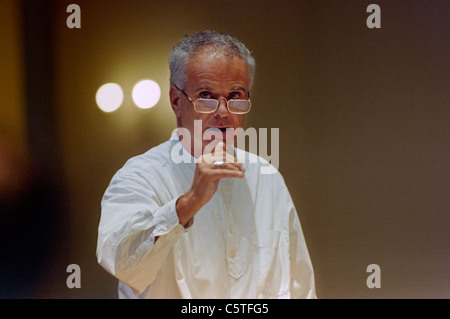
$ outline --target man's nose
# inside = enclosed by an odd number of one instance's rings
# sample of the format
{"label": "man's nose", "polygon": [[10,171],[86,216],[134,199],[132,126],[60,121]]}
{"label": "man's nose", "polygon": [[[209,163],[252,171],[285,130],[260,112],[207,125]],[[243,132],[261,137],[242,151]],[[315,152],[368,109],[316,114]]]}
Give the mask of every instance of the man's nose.
{"label": "man's nose", "polygon": [[214,114],[216,116],[225,117],[229,116],[229,112],[227,106],[227,100],[223,97],[218,100],[218,106]]}

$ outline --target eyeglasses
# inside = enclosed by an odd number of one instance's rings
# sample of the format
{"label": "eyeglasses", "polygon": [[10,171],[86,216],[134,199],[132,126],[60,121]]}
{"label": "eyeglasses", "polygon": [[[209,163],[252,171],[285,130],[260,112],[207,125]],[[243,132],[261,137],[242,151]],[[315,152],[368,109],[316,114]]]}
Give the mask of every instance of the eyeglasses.
{"label": "eyeglasses", "polygon": [[193,105],[196,112],[201,113],[215,113],[219,105],[219,100],[224,99],[226,102],[227,108],[230,113],[235,114],[246,114],[250,111],[251,103],[250,99],[233,99],[227,100],[224,98],[214,99],[200,98],[194,101],[181,89],[175,85],[175,87],[185,95]]}

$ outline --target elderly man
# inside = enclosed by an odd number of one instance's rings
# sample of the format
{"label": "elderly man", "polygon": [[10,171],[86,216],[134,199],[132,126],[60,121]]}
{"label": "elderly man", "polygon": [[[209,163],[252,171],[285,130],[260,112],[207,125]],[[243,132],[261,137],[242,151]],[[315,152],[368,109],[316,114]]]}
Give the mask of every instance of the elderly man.
{"label": "elderly man", "polygon": [[[316,298],[313,270],[296,210],[280,173],[262,174],[260,168],[268,163],[256,155],[233,147],[235,135],[227,133],[242,127],[246,115],[251,109],[250,94],[256,64],[248,49],[232,36],[211,31],[204,31],[183,38],[172,50],[169,60],[171,76],[170,101],[177,120],[177,128],[169,141],[129,160],[114,176],[104,195],[99,230],[97,252],[98,261],[106,270],[119,279],[119,298]],[[183,155],[173,149],[182,149]]]}

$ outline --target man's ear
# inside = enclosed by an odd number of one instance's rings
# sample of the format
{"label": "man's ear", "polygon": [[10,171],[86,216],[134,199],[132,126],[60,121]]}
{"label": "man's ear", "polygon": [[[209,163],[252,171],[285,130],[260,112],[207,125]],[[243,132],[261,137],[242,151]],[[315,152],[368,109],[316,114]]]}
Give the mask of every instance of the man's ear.
{"label": "man's ear", "polygon": [[180,103],[181,103],[179,91],[173,84],[170,88],[169,93],[169,95],[171,106],[177,118],[179,118],[181,115],[181,107]]}

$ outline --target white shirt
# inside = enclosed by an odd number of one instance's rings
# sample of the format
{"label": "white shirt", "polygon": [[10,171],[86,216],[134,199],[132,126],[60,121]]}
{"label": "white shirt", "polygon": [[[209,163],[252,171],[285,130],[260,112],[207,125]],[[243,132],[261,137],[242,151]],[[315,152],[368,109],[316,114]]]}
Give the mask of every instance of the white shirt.
{"label": "white shirt", "polygon": [[102,212],[99,226],[97,252],[98,261],[105,269],[119,280],[119,298],[210,298],[231,299],[280,298],[316,298],[313,270],[297,213],[281,174],[277,171],[273,174],[261,174],[261,167],[271,165],[258,156],[236,149],[236,156],[246,169],[244,179],[222,179],[213,198],[199,210],[187,228],[180,225],[175,208],[176,199],[188,191],[192,183],[195,167],[193,156],[172,155],[180,144],[175,133],[170,140],[129,161],[114,176],[104,195],[102,202]]}

